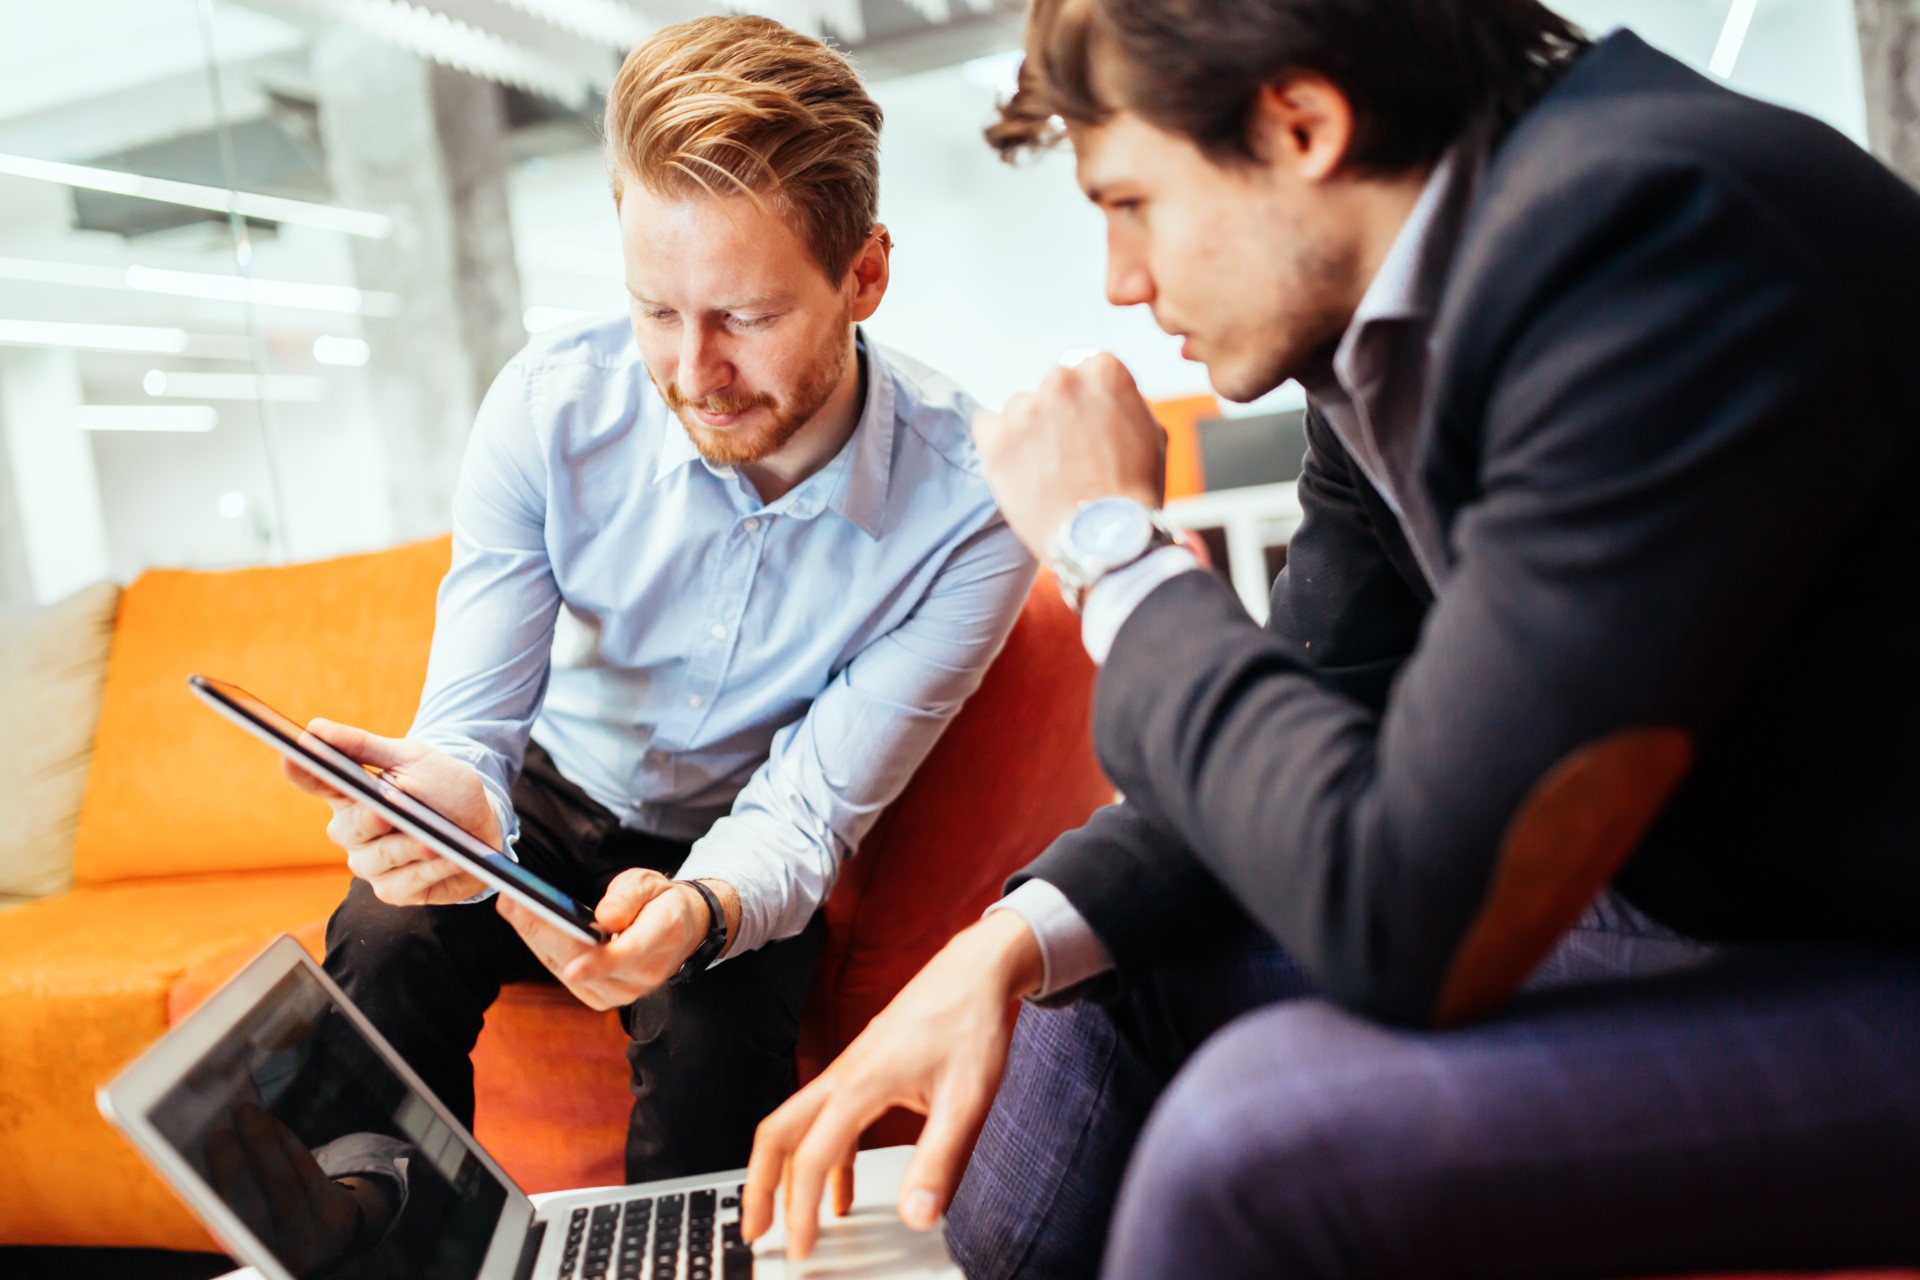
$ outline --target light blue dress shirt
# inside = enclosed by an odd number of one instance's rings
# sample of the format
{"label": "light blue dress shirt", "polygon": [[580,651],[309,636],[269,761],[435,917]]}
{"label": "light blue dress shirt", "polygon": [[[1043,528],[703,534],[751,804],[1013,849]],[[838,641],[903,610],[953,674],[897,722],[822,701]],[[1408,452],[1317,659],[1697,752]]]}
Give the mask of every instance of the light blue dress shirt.
{"label": "light blue dress shirt", "polygon": [[453,564],[442,586],[426,686],[411,734],[475,767],[510,840],[518,832],[508,799],[530,733],[567,776],[629,827],[695,844],[678,876],[720,878],[739,891],[743,915],[732,955],[799,933],[832,888],[841,862],[906,783],[1006,640],[1037,570],[996,509],[970,437],[975,403],[944,377],[861,338],[867,393],[855,433],[828,465],[771,504],[732,468],[708,465],[652,387],[624,317],[541,334],[500,373],[480,408],[453,504]]}

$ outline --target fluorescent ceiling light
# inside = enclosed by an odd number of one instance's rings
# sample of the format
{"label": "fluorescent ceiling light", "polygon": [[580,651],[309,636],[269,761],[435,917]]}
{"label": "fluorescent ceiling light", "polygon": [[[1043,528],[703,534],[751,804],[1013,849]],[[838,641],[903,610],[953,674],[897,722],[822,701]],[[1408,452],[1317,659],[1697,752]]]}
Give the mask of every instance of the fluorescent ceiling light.
{"label": "fluorescent ceiling light", "polygon": [[1723,28],[1710,62],[1710,71],[1719,78],[1728,79],[1732,74],[1757,7],[1758,0],[1732,0]]}
{"label": "fluorescent ceiling light", "polygon": [[68,262],[0,257],[0,278],[66,286],[111,289],[127,288],[124,270],[114,267]]}
{"label": "fluorescent ceiling light", "polygon": [[267,375],[263,377],[245,373],[210,373],[151,369],[143,377],[142,386],[148,395],[157,398],[254,401],[263,398],[270,401],[315,403],[326,399],[327,379],[309,375]]}
{"label": "fluorescent ceiling light", "polygon": [[93,350],[179,354],[188,348],[190,337],[186,331],[177,328],[130,326],[0,319],[0,344],[60,347]]}
{"label": "fluorescent ceiling light", "polygon": [[392,220],[385,215],[318,203],[247,192],[9,154],[0,154],[0,174],[63,184],[70,187],[93,190],[270,221],[306,226],[369,238],[384,239],[391,235]]}
{"label": "fluorescent ceiling light", "polygon": [[523,327],[529,335],[589,317],[592,313],[563,308],[536,305],[528,307],[523,314]]}
{"label": "fluorescent ceiling light", "polygon": [[212,406],[202,405],[169,406],[141,405],[83,405],[74,409],[73,425],[80,430],[96,431],[206,433],[213,430],[218,420],[218,413]]}
{"label": "fluorescent ceiling light", "polygon": [[391,315],[398,304],[396,294],[364,291],[354,287],[249,278],[238,276],[154,268],[134,264],[125,271],[126,286],[137,291],[345,314]]}
{"label": "fluorescent ceiling light", "polygon": [[139,265],[123,268],[91,264],[0,257],[0,278],[76,287],[125,290],[341,314],[393,315],[398,306],[397,296],[390,293],[364,291],[351,287],[251,278],[234,275],[155,268]]}
{"label": "fluorescent ceiling light", "polygon": [[357,338],[323,335],[315,339],[312,350],[314,360],[323,364],[350,367],[366,366],[370,358],[370,346],[364,341]]}

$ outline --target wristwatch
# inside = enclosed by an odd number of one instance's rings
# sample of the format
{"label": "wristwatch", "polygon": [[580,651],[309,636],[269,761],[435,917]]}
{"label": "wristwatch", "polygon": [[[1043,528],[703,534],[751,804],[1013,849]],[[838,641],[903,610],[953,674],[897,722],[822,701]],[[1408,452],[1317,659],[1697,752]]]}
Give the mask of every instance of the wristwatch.
{"label": "wristwatch", "polygon": [[677,880],[673,882],[693,888],[705,902],[710,914],[710,921],[706,935],[676,973],[668,980],[670,985],[685,985],[709,967],[725,946],[727,938],[727,928],[724,910],[715,892],[707,885],[697,880]]}
{"label": "wristwatch", "polygon": [[1108,496],[1082,502],[1061,526],[1049,547],[1049,564],[1066,604],[1077,614],[1082,610],[1087,592],[1105,576],[1134,563],[1162,547],[1179,544],[1181,535],[1162,513],[1128,497]]}

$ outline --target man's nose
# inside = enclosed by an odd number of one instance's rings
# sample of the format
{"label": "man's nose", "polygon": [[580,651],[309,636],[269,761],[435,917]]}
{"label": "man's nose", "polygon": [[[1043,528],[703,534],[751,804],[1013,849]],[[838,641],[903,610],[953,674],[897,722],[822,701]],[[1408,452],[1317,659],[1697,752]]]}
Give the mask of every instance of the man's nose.
{"label": "man's nose", "polygon": [[688,325],[685,330],[679,355],[678,383],[684,395],[691,400],[704,399],[724,389],[733,379],[733,370],[713,335],[702,326]]}
{"label": "man's nose", "polygon": [[1141,261],[1110,252],[1105,282],[1107,299],[1111,305],[1121,307],[1151,303],[1155,299],[1156,293],[1151,275]]}

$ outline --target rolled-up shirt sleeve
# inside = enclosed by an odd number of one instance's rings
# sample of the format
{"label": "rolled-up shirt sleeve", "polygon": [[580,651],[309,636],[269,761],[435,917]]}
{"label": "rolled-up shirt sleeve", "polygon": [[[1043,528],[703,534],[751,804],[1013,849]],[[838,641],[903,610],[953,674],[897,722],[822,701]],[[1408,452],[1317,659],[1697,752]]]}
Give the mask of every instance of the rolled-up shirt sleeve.
{"label": "rolled-up shirt sleeve", "polygon": [[729,883],[741,897],[741,926],[727,955],[736,955],[799,933],[833,888],[840,866],[888,804],[898,797],[947,724],[974,691],[1013,627],[1038,569],[997,513],[950,554],[916,609],[903,622],[862,649],[817,696],[804,716],[775,735],[769,755],[725,815],[697,842],[679,872],[680,879],[707,878]]}
{"label": "rolled-up shirt sleeve", "polygon": [[478,771],[510,851],[519,828],[509,796],[522,762],[529,731],[545,697],[556,616],[562,601],[545,545],[546,472],[535,423],[528,409],[526,370],[518,358],[501,371],[482,403],[464,458],[453,506],[453,561],[438,593],[435,627],[424,692],[409,736],[464,761]]}

